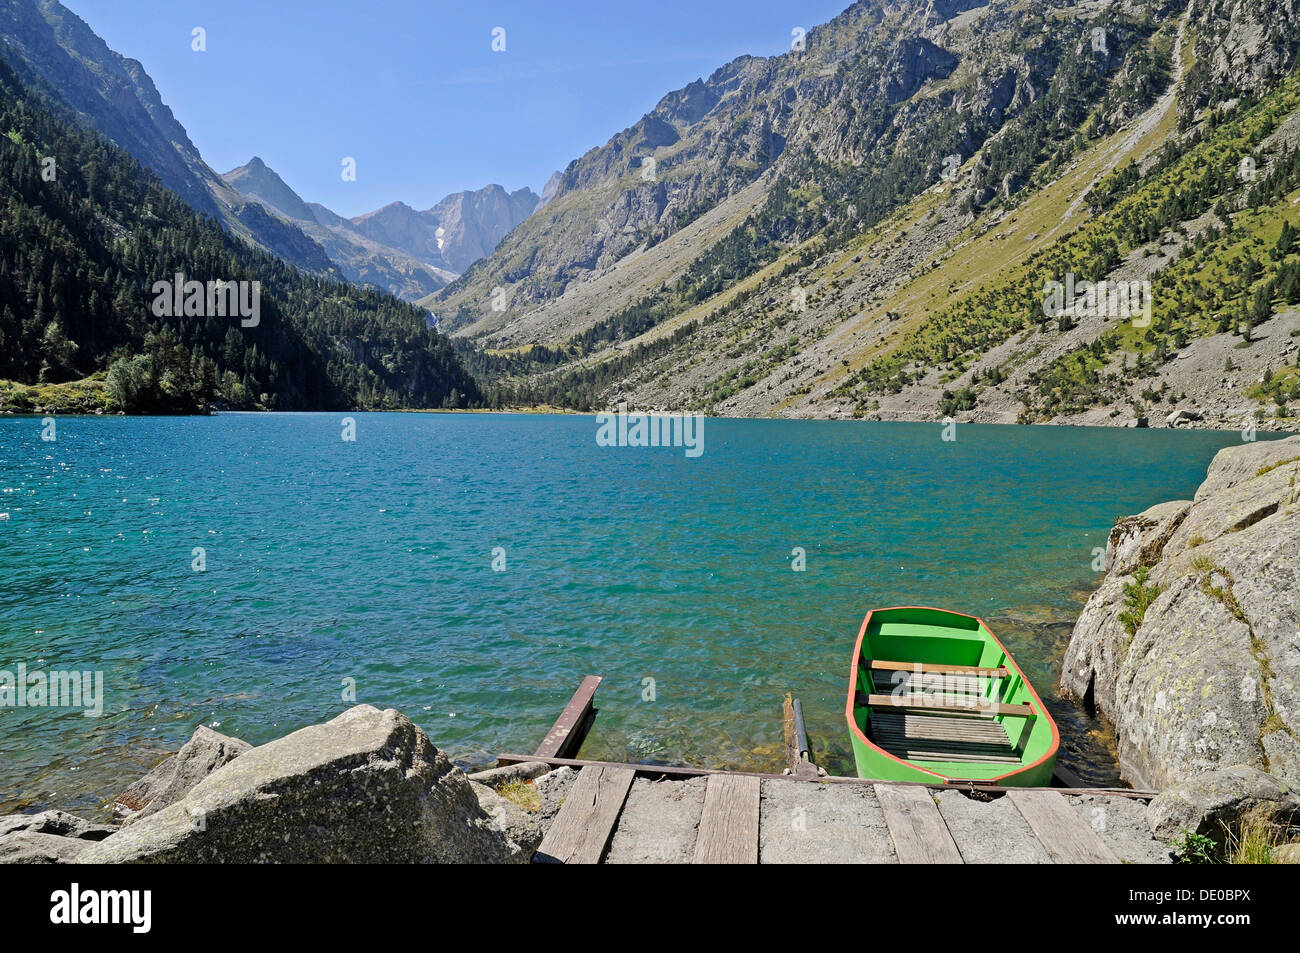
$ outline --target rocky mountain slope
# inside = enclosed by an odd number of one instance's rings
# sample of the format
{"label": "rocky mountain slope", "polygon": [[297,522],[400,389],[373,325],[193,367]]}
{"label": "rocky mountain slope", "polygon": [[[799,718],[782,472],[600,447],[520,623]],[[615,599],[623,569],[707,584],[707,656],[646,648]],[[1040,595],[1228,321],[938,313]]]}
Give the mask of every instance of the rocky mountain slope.
{"label": "rocky mountain slope", "polygon": [[309,236],[323,248],[347,280],[360,284],[369,284],[390,292],[406,300],[414,300],[444,286],[457,276],[440,257],[433,262],[418,259],[374,240],[357,230],[351,222],[319,204],[306,202],[256,155],[246,164],[223,174],[222,179],[231,188],[270,214],[286,221]]}
{"label": "rocky mountain slope", "polygon": [[1300,525],[1300,436],[1283,440],[1248,442],[1219,452],[1193,500],[1164,503],[1120,521],[1111,532],[1106,549],[1106,575],[1078,620],[1062,664],[1062,692],[1096,708],[1114,724],[1122,772],[1139,788],[1184,785],[1237,788],[1262,773],[1300,790]]}
{"label": "rocky mountain slope", "polygon": [[13,66],[25,84],[70,107],[81,123],[124,147],[192,207],[217,219],[231,232],[305,270],[375,286],[412,301],[443,287],[474,261],[491,252],[500,239],[533,211],[540,199],[528,188],[509,194],[499,186],[450,195],[425,213],[405,208],[419,227],[403,231],[392,223],[388,208],[349,221],[322,207],[309,206],[258,158],[222,176],[208,167],[140,63],[112,51],[86,23],[55,0],[0,0],[0,53]]}
{"label": "rocky mountain slope", "polygon": [[142,65],[111,50],[85,22],[55,0],[0,0],[0,52],[26,85],[69,107],[85,127],[99,132],[131,153],[192,207],[218,219],[229,231],[301,268],[321,274],[329,273],[334,265],[321,247],[297,228],[248,201],[226,185],[205,162],[163,100]]}
{"label": "rocky mountain slope", "polygon": [[[6,223],[0,243],[0,411],[49,412],[53,410],[200,413],[212,406],[286,410],[464,406],[479,399],[477,387],[455,356],[449,340],[429,327],[425,311],[385,293],[308,275],[267,252],[251,247],[187,205],[128,152],[82,126],[70,108],[25,86],[0,55],[0,219]],[[42,175],[49,159],[59,171],[53,180]]]}
{"label": "rocky mountain slope", "polygon": [[379,287],[407,300],[417,300],[445,286],[470,264],[490,253],[503,236],[533,212],[539,200],[527,187],[508,194],[499,184],[451,195],[422,213],[398,201],[366,215],[346,219],[319,203],[307,203],[256,155],[246,164],[223,174],[224,184],[296,226],[322,246],[348,280]]}
{"label": "rocky mountain slope", "polygon": [[[1297,12],[1287,0],[1135,0],[1127,3],[870,1],[807,33],[806,48],[768,59],[742,58],[666,97],[642,120],[568,166],[552,199],[459,280],[423,301],[463,338],[486,349],[482,373],[497,386],[499,402],[601,407],[625,398],[635,405],[733,414],[1164,425],[1170,416],[1193,425],[1289,427],[1298,392],[1293,245],[1278,247],[1295,192]],[[1047,313],[1045,288],[1067,280],[1139,282],[1136,314],[1080,305],[1069,314]]]}

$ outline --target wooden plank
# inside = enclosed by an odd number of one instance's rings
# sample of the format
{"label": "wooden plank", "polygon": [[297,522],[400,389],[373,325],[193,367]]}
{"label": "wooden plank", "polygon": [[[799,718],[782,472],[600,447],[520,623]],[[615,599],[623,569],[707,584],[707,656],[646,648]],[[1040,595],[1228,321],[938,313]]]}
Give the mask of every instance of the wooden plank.
{"label": "wooden plank", "polygon": [[966,749],[995,752],[1007,755],[1017,754],[1005,741],[995,741],[977,738],[930,738],[904,734],[900,732],[873,732],[873,740],[902,744],[914,747],[928,747],[951,748],[955,750]]}
{"label": "wooden plank", "polygon": [[596,691],[602,680],[601,676],[586,676],[579,687],[535,752],[536,757],[572,757],[578,753],[594,718],[593,702]]}
{"label": "wooden plank", "polygon": [[932,751],[890,747],[882,745],[889,753],[908,761],[921,761],[955,763],[990,764],[990,763],[1016,765],[1021,763],[1021,758],[994,754],[981,754],[957,753],[950,751]]}
{"label": "wooden plank", "polygon": [[955,750],[965,748],[995,751],[1008,755],[1014,753],[1010,745],[1004,742],[978,738],[930,738],[904,734],[900,732],[874,732],[873,740],[879,739],[914,746],[951,747]]}
{"label": "wooden plank", "polygon": [[1001,678],[1009,676],[1009,671],[1006,667],[982,668],[959,665],[873,660],[868,663],[863,659],[863,667],[869,667],[874,670],[931,673],[959,674]]}
{"label": "wooden plank", "polygon": [[929,789],[890,784],[876,784],[874,789],[882,810],[900,864],[960,864],[964,862]]}
{"label": "wooden plank", "polygon": [[800,760],[795,728],[795,721],[792,692],[787,692],[784,697],[783,704],[783,730],[784,758],[788,772],[794,774]]}
{"label": "wooden plank", "polygon": [[975,727],[954,727],[953,722],[970,720],[931,716],[905,716],[891,712],[875,712],[871,722],[871,736],[873,741],[894,755],[909,760],[972,762],[1020,763],[1021,757],[1013,751],[1004,728],[997,721],[983,720]]}
{"label": "wooden plank", "polygon": [[1012,789],[1007,795],[1020,812],[1054,863],[1063,864],[1118,864],[1119,860],[1100,837],[1066,800],[1060,792],[1049,790]]}
{"label": "wooden plank", "polygon": [[632,767],[583,767],[533,858],[534,863],[599,864],[636,773]]}
{"label": "wooden plank", "polygon": [[933,696],[919,695],[892,695],[870,694],[867,701],[868,706],[886,709],[893,708],[908,708],[941,712],[977,713],[990,715],[995,714],[1028,717],[1034,713],[1030,703],[1012,704],[1000,703],[974,704],[938,703]]}
{"label": "wooden plank", "polygon": [[966,742],[920,739],[911,739],[894,736],[881,736],[875,740],[880,746],[893,750],[897,749],[934,752],[939,751],[957,755],[969,755],[977,758],[982,757],[997,758],[1012,761],[1021,761],[1021,756],[1007,747],[983,742]]}
{"label": "wooden plank", "polygon": [[991,751],[1009,755],[1014,753],[1010,746],[1004,743],[984,739],[938,738],[917,737],[896,732],[877,732],[872,733],[872,740],[878,743],[900,744],[913,747],[950,748],[954,750],[966,749]]}
{"label": "wooden plank", "polygon": [[[627,768],[642,776],[652,778],[680,778],[719,775],[732,775],[785,781],[805,779],[768,772],[742,772],[717,769],[662,765],[633,764],[559,757],[546,757],[533,754],[502,753],[497,756],[498,766],[541,761],[556,767],[602,767]],[[1067,795],[1087,794],[1120,797],[1149,801],[1161,792],[1120,788],[1087,788],[1069,789],[1047,788],[1023,788],[1019,790],[1059,791]],[[815,783],[871,785],[879,782],[875,779],[827,775],[816,778]],[[985,791],[1004,795],[1008,789],[1004,786],[975,782],[961,782],[961,790]],[[942,789],[954,787],[940,783],[912,782],[888,782],[892,784]]]}
{"label": "wooden plank", "polygon": [[694,863],[717,864],[758,864],[759,833],[760,783],[759,778],[731,775],[712,775],[706,784],[704,805],[697,836]]}

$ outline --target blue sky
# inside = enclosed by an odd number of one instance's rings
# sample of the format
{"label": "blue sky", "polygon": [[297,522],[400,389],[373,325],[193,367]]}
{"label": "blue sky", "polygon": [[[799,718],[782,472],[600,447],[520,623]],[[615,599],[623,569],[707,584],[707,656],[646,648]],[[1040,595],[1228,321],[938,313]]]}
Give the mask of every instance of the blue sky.
{"label": "blue sky", "polygon": [[[601,2],[434,2],[415,0],[219,0],[62,0],[118,52],[140,60],[208,163],[222,173],[258,154],[304,197],[352,217],[398,199],[425,209],[448,193],[497,182],[512,190],[527,185],[539,191],[551,173],[634,122],[663,96],[742,54],[772,55],[789,49],[791,29],[824,23],[850,4],[848,0],[608,0]],[[356,158],[357,181],[345,183],[340,175],[342,157]],[[505,28],[506,52],[492,52],[492,30]],[[206,52],[191,50],[194,27],[206,30]]]}

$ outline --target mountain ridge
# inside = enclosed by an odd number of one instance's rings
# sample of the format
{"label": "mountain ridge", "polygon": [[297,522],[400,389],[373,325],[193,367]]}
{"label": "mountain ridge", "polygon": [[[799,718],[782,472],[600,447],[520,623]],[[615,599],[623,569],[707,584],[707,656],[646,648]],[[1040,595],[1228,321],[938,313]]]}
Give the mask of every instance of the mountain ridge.
{"label": "mountain ridge", "polygon": [[451,194],[424,213],[399,200],[362,215],[346,218],[321,204],[307,202],[257,155],[221,176],[224,183],[244,197],[256,201],[293,224],[321,245],[349,281],[377,285],[409,301],[424,297],[455,279],[461,270],[492,250],[498,241],[536,208],[539,198],[528,187],[509,193],[498,184]]}
{"label": "mountain ridge", "polygon": [[[129,152],[83,124],[68,106],[24,85],[5,59],[0,59],[0,213],[7,225],[0,248],[0,406],[24,412],[53,408],[83,412],[204,413],[213,405],[243,409],[319,410],[463,407],[479,400],[479,391],[446,338],[429,327],[426,313],[385,293],[311,275],[225,230],[217,220],[197,213]],[[270,216],[260,204],[248,204],[258,214]],[[47,177],[48,159],[58,174]]]}
{"label": "mountain ridge", "polygon": [[322,275],[331,274],[334,264],[319,245],[288,223],[267,217],[227,186],[205,162],[139,62],[114,52],[82,19],[55,0],[0,0],[0,48],[23,82],[71,108],[82,124],[104,135],[134,155],[192,207],[221,221],[226,228],[258,247],[272,251],[298,267]]}
{"label": "mountain ridge", "polygon": [[[1152,424],[1294,427],[1286,401],[1298,401],[1291,257],[1273,254],[1284,199],[1234,182],[1244,157],[1281,190],[1293,139],[1287,76],[1295,69],[1299,14],[1287,0],[1138,0],[1124,5],[1020,4],[1008,1],[944,3],[858,3],[808,35],[806,50],[765,59],[743,57],[665,97],[643,119],[568,165],[553,199],[457,281],[423,301],[460,337],[463,351],[482,349],[477,370],[502,405],[540,403],[596,410],[623,401],[650,408],[742,415]],[[1113,319],[1044,320],[1043,281],[1062,281],[1069,271],[1082,279],[1147,281],[1153,300],[1153,325],[1116,327]],[[1171,157],[1193,153],[1223,164],[1205,183],[1174,172]],[[1225,308],[1250,318],[1256,331],[1242,339]],[[507,309],[492,308],[491,288],[504,288]],[[1109,202],[1135,192],[1113,215]]]}

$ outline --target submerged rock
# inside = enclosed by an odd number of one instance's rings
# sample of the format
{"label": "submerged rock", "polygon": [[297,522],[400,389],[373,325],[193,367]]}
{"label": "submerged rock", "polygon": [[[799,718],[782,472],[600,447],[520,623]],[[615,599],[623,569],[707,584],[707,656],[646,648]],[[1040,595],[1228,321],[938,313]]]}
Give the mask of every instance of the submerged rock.
{"label": "submerged rock", "polygon": [[498,828],[482,809],[466,776],[403,714],[362,704],[323,724],[311,726],[245,752],[207,776],[177,802],[126,827],[82,853],[77,860],[87,863],[154,862],[291,863],[524,862],[528,856]]}
{"label": "submerged rock", "polygon": [[221,734],[205,726],[200,726],[189,741],[175,754],[167,758],[146,775],[132,784],[116,798],[113,808],[114,819],[129,823],[156,812],[176,802],[207,776],[253,746],[244,741]]}
{"label": "submerged rock", "polygon": [[1194,501],[1166,503],[1120,521],[1111,532],[1106,551],[1107,574],[1079,617],[1064,659],[1060,683],[1062,693],[1096,707],[1114,724],[1122,774],[1135,785],[1159,789],[1176,785],[1200,775],[1242,764],[1300,784],[1300,539],[1300,436],[1284,440],[1249,443],[1219,451]]}

